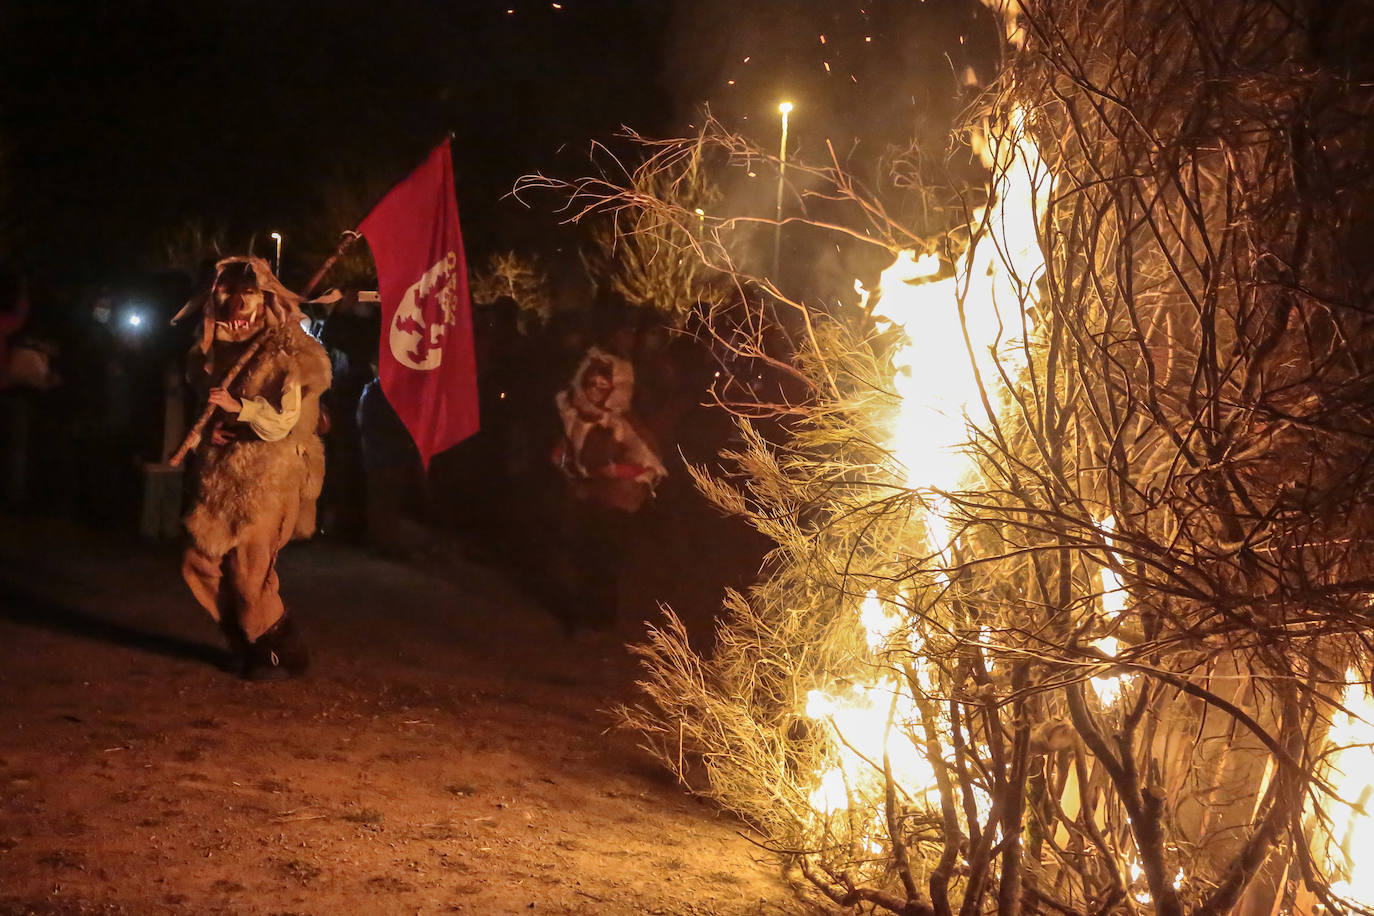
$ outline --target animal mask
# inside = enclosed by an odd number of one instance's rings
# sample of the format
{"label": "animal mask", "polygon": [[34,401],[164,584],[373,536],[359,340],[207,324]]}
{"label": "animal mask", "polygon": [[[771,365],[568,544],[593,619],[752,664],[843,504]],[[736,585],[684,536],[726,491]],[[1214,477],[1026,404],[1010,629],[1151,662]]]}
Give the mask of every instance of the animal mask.
{"label": "animal mask", "polygon": [[214,341],[232,342],[246,340],[265,327],[275,327],[301,319],[300,296],[286,288],[275,276],[264,259],[251,256],[237,256],[223,259],[217,263],[215,281],[211,288],[188,302],[173,320],[173,324],[198,309],[202,311],[202,334],[197,348],[207,355]]}
{"label": "animal mask", "polygon": [[249,263],[237,262],[220,271],[211,294],[211,304],[214,317],[214,337],[216,341],[239,342],[257,333],[265,323],[266,300],[270,293],[264,293]]}

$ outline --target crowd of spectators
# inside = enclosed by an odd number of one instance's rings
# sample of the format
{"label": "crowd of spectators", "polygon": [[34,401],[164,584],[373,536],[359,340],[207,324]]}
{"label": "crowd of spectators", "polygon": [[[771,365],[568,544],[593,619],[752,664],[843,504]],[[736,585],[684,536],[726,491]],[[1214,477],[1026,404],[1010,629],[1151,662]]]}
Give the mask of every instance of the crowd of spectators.
{"label": "crowd of spectators", "polygon": [[[626,545],[654,524],[671,525],[687,500],[697,500],[683,463],[711,460],[734,429],[725,412],[705,406],[711,389],[731,367],[701,341],[670,326],[651,310],[600,303],[598,307],[555,312],[549,322],[523,322],[512,299],[473,307],[482,431],[432,460],[428,473],[377,380],[378,305],[350,297],[316,319],[311,330],[323,341],[333,364],[333,384],[323,401],[328,418],[326,485],[321,499],[318,536],[355,544],[401,560],[433,558],[458,549],[473,561],[514,566],[569,630],[604,627],[615,619],[615,586]],[[0,416],[4,437],[0,503],[6,511],[55,514],[159,539],[178,537],[187,478],[166,462],[199,409],[184,384],[185,339],[155,313],[142,317],[101,294],[76,322],[49,333],[18,284],[9,284],[0,303]],[[624,366],[631,380],[621,405],[598,420],[576,473],[570,473],[568,415],[558,407],[559,392],[571,393],[590,352]],[[618,455],[629,428],[653,458]]]}

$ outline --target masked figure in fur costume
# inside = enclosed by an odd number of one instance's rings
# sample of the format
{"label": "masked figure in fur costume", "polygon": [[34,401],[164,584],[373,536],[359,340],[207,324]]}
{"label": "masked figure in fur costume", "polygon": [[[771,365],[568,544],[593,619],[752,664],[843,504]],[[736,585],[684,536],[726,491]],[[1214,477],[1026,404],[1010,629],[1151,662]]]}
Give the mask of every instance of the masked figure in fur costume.
{"label": "masked figure in fur costume", "polygon": [[560,528],[562,548],[557,567],[565,596],[557,609],[569,631],[610,629],[616,621],[620,573],[629,542],[634,535],[634,518],[667,473],[646,432],[631,410],[634,380],[632,364],[594,347],[587,352],[569,385],[554,397],[565,434],[553,457],[567,481]]}
{"label": "masked figure in fur costume", "polygon": [[[196,600],[222,625],[244,676],[251,679],[287,677],[303,673],[308,663],[305,647],[280,597],[276,569],[277,554],[292,537],[310,537],[315,528],[315,504],[323,483],[324,447],[317,433],[321,395],[330,385],[330,363],[324,347],[300,327],[300,297],[284,288],[260,257],[222,259],[213,288],[203,300],[202,336],[191,355],[192,381],[209,387],[208,402],[218,407],[201,443],[197,497],[185,523],[191,540],[183,556],[182,573]],[[238,374],[226,383],[225,377],[249,348],[256,348]]]}

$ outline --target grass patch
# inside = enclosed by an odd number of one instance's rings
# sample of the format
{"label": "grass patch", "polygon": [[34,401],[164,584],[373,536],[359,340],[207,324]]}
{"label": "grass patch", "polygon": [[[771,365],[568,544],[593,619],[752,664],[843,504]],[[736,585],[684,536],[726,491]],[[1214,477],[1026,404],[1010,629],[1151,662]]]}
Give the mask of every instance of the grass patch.
{"label": "grass patch", "polygon": [[384,819],[384,813],[378,809],[368,808],[363,808],[359,810],[342,815],[343,820],[353,823],[369,825],[380,824]]}

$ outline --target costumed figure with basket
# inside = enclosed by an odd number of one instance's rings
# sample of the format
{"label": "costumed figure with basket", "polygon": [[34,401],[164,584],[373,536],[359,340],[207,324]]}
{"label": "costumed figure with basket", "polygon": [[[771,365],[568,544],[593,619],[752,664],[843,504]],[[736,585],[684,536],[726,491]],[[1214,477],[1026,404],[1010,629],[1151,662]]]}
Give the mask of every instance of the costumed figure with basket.
{"label": "costumed figure with basket", "polygon": [[606,630],[615,624],[619,581],[632,520],[667,473],[645,430],[631,410],[634,380],[631,363],[594,347],[587,352],[569,384],[555,398],[563,428],[564,436],[553,456],[566,481],[562,533],[566,602],[560,613],[568,629]]}

